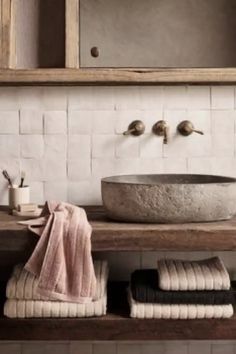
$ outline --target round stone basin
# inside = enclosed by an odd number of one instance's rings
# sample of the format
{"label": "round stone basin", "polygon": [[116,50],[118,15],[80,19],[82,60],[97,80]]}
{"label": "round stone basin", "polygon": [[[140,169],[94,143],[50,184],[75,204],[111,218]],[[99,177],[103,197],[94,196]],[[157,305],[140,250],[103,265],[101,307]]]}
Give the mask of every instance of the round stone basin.
{"label": "round stone basin", "polygon": [[130,222],[155,223],[175,223],[206,222],[231,219],[236,213],[236,179],[228,177],[209,175],[169,174],[152,175],[125,175],[108,177],[102,179],[102,195],[103,203],[108,217],[117,221]]}

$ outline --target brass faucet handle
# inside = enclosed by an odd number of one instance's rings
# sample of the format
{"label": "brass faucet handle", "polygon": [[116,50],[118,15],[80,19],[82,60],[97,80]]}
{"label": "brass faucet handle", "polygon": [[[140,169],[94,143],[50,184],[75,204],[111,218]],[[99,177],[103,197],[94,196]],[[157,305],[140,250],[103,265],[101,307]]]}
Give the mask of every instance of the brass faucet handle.
{"label": "brass faucet handle", "polygon": [[145,131],[145,126],[143,122],[139,120],[136,120],[131,123],[130,124],[127,131],[124,132],[123,135],[131,135],[138,136],[142,135]]}
{"label": "brass faucet handle", "polygon": [[196,134],[204,135],[204,132],[199,130],[193,129],[193,132],[198,133]]}
{"label": "brass faucet handle", "polygon": [[184,121],[182,121],[177,127],[178,132],[182,135],[184,136],[188,136],[192,134],[194,132],[201,135],[204,135],[204,132],[200,130],[195,129],[193,123],[187,120]]}
{"label": "brass faucet handle", "polygon": [[163,136],[163,143],[166,144],[168,143],[169,135],[169,127],[166,121],[162,120],[161,120],[154,124],[152,129],[154,134],[158,135],[159,136]]}

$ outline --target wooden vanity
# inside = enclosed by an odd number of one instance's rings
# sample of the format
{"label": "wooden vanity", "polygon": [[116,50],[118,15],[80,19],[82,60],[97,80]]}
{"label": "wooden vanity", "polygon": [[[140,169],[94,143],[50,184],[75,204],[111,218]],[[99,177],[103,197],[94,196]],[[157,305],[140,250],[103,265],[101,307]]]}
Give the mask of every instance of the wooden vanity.
{"label": "wooden vanity", "polygon": [[[154,0],[0,0],[0,86],[45,85],[148,85],[171,84],[236,84],[236,4],[234,0],[168,0],[162,1]],[[129,309],[126,300],[126,283],[110,283],[108,291],[108,314],[102,318],[70,319],[9,319],[3,317],[2,310],[5,297],[5,285],[14,264],[26,261],[37,242],[37,237],[29,232],[26,227],[18,224],[19,218],[9,215],[6,208],[2,207],[0,211],[0,312],[0,340],[14,341],[35,340],[56,340],[63,341],[72,340],[103,341],[184,340],[236,340],[236,315],[230,319],[216,320],[142,320],[129,318]],[[236,218],[229,221],[177,225],[139,224],[118,223],[107,219],[102,207],[85,207],[93,229],[92,240],[92,252],[173,251],[236,251]],[[170,37],[174,38],[172,43],[168,42]]]}
{"label": "wooden vanity", "polygon": [[[127,283],[109,283],[108,296],[108,314],[102,318],[79,319],[16,319],[0,318],[0,340],[109,340],[218,340],[236,340],[236,315],[230,319],[192,320],[142,320],[129,318],[129,308],[126,300],[127,296],[126,291]],[[92,248],[94,252],[107,251],[115,252],[124,251],[154,251],[158,250],[169,251],[223,251],[236,250],[236,219],[220,222],[176,225],[178,224],[167,225],[149,224],[135,224],[117,223],[107,219],[102,207],[92,207],[85,207],[90,222],[93,228],[92,239]],[[2,305],[4,301],[5,283],[14,264],[25,261],[32,251],[37,241],[37,236],[27,231],[26,227],[18,224],[19,218],[9,215],[6,208],[0,207],[0,277],[2,281],[1,301]]]}

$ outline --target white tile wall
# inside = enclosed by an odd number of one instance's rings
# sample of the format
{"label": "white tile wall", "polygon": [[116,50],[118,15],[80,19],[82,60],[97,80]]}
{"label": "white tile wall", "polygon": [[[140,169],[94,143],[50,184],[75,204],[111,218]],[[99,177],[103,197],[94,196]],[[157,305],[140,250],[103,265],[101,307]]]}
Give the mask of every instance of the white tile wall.
{"label": "white tile wall", "polygon": [[42,112],[40,108],[38,110],[30,108],[29,104],[29,108],[26,108],[20,109],[20,134],[42,134],[43,132],[43,119]]}
{"label": "white tile wall", "polygon": [[66,134],[67,132],[67,112],[65,111],[48,111],[44,113],[44,133],[47,134]]}
{"label": "white tile wall", "polygon": [[[31,200],[41,204],[47,199],[67,200],[79,204],[101,204],[100,181],[101,177],[114,174],[137,173],[212,173],[236,176],[236,115],[235,86],[171,86],[165,87],[153,86],[149,87],[56,87],[0,88],[0,169],[6,168],[14,179],[19,178],[21,170],[26,170],[27,181],[31,186]],[[78,342],[64,343],[12,343],[0,342],[0,354],[30,354],[55,352],[64,354],[135,353],[140,354],[149,353],[228,354],[236,352],[235,342],[189,342],[127,343],[82,343]],[[138,253],[98,254],[94,257],[107,257],[111,267],[111,279],[128,279],[132,270],[139,267],[155,267],[157,257],[167,257],[169,253]],[[152,135],[152,124],[161,119],[166,119],[170,127],[170,140],[168,146],[163,146],[162,139]],[[205,136],[193,135],[183,138],[176,133],[176,127],[179,122],[189,118],[197,129],[204,130]],[[122,135],[123,131],[127,129],[130,122],[137,119],[143,120],[146,126],[145,135],[136,138]],[[221,254],[232,275],[236,280],[235,253],[227,252]],[[0,177],[0,204],[7,204],[7,187],[4,179]],[[171,256],[183,258],[202,258],[213,253],[176,253]]]}
{"label": "white tile wall", "polygon": [[[0,166],[6,165],[13,174],[20,174],[20,169],[26,169],[28,183],[34,183],[34,195],[43,191],[42,201],[48,198],[61,199],[62,197],[79,204],[88,203],[101,204],[99,185],[101,176],[125,173],[148,173],[175,172],[224,174],[236,176],[236,131],[235,88],[231,86],[171,86],[165,87],[152,86],[148,87],[66,87],[0,88]],[[163,146],[161,138],[152,134],[152,124],[161,119],[166,119],[170,127],[170,137],[168,146]],[[196,128],[204,131],[204,136],[194,134],[188,137],[179,136],[176,132],[177,123],[185,119],[190,119]],[[129,123],[136,119],[142,119],[146,125],[145,133],[142,137],[122,136],[123,131],[127,129]],[[6,202],[5,181],[1,181],[0,205]]]}
{"label": "white tile wall", "polygon": [[236,343],[232,341],[220,341],[216,342],[206,341],[198,342],[200,341],[176,341],[168,342],[164,341],[156,342],[149,342],[143,343],[139,341],[137,342],[94,342],[90,343],[77,341],[71,342],[50,342],[43,341],[39,342],[0,342],[0,354],[49,354],[53,353],[62,354],[138,354],[197,354],[235,354],[236,348]]}

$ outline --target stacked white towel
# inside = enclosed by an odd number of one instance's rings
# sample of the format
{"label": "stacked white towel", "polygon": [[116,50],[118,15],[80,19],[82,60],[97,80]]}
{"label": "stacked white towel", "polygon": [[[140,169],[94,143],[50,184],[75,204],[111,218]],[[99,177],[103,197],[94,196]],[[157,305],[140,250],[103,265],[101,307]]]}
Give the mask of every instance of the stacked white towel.
{"label": "stacked white towel", "polygon": [[169,291],[174,291],[217,290],[230,290],[230,277],[222,261],[219,257],[213,257],[208,259],[197,261],[190,261],[167,259],[162,259],[157,262],[157,267],[159,275],[159,287],[164,290]]}
{"label": "stacked white towel", "polygon": [[14,268],[13,273],[8,282],[6,290],[7,300],[4,306],[4,315],[11,318],[22,318],[45,317],[86,317],[101,316],[106,314],[107,300],[108,265],[106,261],[95,261],[94,264],[95,273],[97,281],[96,292],[92,302],[83,304],[79,303],[56,301],[52,301],[42,297],[37,292],[38,279],[30,273],[25,270],[22,265],[18,265]]}
{"label": "stacked white towel", "polygon": [[[164,291],[199,291],[210,290],[214,291],[230,289],[230,277],[222,261],[217,257],[212,258],[200,261],[187,261],[167,259],[163,259],[157,262],[158,275],[159,281],[159,288]],[[131,290],[129,290],[128,297],[131,309],[130,316],[134,318],[139,318],[146,319],[150,318],[161,319],[192,319],[215,318],[228,318],[232,316],[234,312],[232,304],[211,305],[195,304],[171,304],[149,303],[143,303],[135,301],[132,296]]]}
{"label": "stacked white towel", "polygon": [[130,315],[132,318],[149,319],[199,319],[228,318],[232,317],[234,312],[232,304],[222,305],[211,305],[189,304],[168,304],[146,303],[142,303],[135,301],[129,293],[129,301],[131,310]]}

